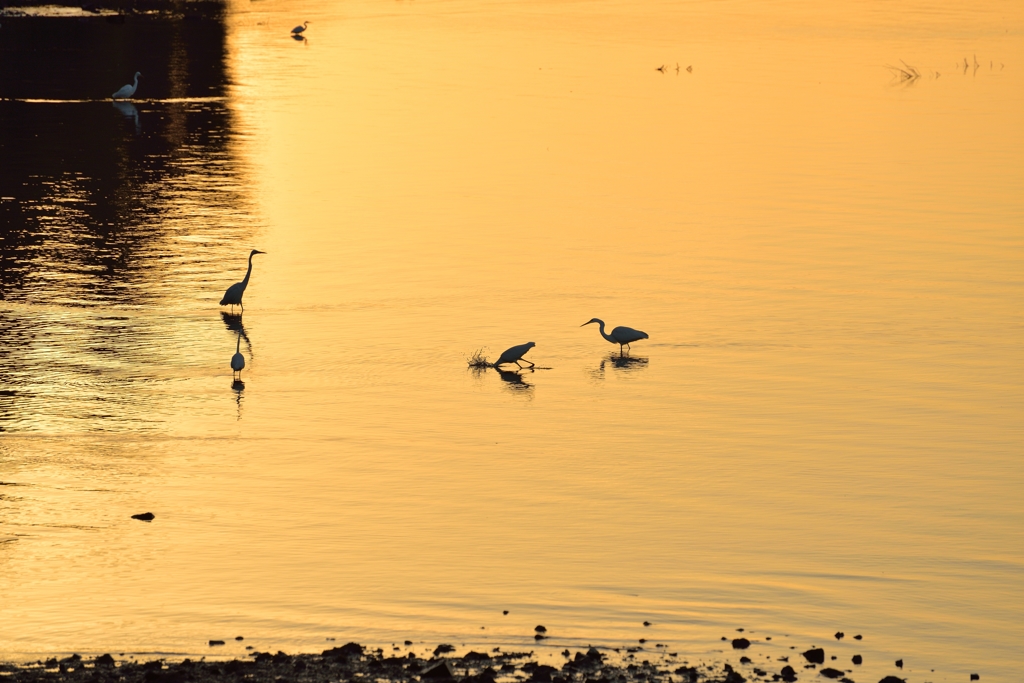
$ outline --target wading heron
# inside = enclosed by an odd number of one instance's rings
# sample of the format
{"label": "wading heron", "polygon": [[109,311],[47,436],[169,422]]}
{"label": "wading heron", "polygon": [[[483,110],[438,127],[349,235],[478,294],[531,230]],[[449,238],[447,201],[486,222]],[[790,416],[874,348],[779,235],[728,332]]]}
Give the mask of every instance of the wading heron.
{"label": "wading heron", "polygon": [[141,72],[136,72],[134,76],[134,80],[133,84],[127,84],[122,87],[112,95],[112,99],[116,100],[119,99],[128,99],[132,98],[137,89],[139,77],[141,76]]}
{"label": "wading heron", "polygon": [[610,334],[605,332],[605,324],[601,319],[594,318],[580,326],[596,323],[599,324],[600,333],[609,343],[616,343],[620,345],[620,355],[625,347],[628,351],[630,343],[649,338],[647,333],[628,327],[623,326],[615,327]]}
{"label": "wading heron", "polygon": [[234,305],[239,305],[244,312],[244,306],[242,306],[242,299],[250,278],[252,270],[252,257],[257,254],[264,254],[266,253],[254,249],[250,253],[248,261],[248,269],[244,279],[240,282],[231,285],[226,291],[220,303],[221,306],[228,305],[232,306],[232,312]]}
{"label": "wading heron", "polygon": [[244,357],[240,352],[240,348],[241,332],[238,335],[236,346],[236,353],[232,356],[230,364],[233,371],[233,379],[237,380],[241,379],[240,374],[245,365]]}
{"label": "wading heron", "polygon": [[304,21],[303,25],[294,27],[291,32],[294,35],[302,34],[306,29],[309,22],[308,21]]}
{"label": "wading heron", "polygon": [[514,363],[521,368],[520,359],[529,364],[531,368],[535,364],[522,358],[529,350],[535,346],[534,342],[527,343],[511,347],[502,353],[494,364],[495,367],[505,364],[510,364]]}

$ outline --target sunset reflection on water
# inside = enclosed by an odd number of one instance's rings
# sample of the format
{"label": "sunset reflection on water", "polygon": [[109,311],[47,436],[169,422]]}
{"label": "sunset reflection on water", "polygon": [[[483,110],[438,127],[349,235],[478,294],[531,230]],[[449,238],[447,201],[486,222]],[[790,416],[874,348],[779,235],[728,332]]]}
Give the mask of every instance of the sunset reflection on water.
{"label": "sunset reflection on water", "polygon": [[[1024,60],[1024,13],[1013,3],[974,7],[871,3],[833,10],[808,3],[540,3],[358,2],[341,5],[231,2],[223,16],[89,25],[74,20],[4,18],[0,48],[14,65],[0,74],[2,144],[0,276],[0,659],[28,659],[67,651],[208,654],[207,640],[242,633],[257,650],[318,651],[328,636],[372,643],[479,643],[559,650],[571,643],[631,644],[644,636],[696,657],[731,658],[718,639],[744,626],[773,658],[847,632],[867,639],[828,643],[830,653],[866,656],[856,678],[881,678],[901,656],[914,680],[959,681],[985,664],[984,681],[1001,681],[1024,664],[1012,636],[1022,614],[1021,385]],[[466,359],[480,347],[491,357],[529,339],[536,371],[471,372]],[[649,333],[624,356],[584,322],[594,316]],[[56,23],[68,49],[35,69],[21,51]],[[216,305],[259,248],[241,319]],[[127,107],[102,100],[137,69],[144,74],[137,101]],[[241,386],[233,384],[229,362],[237,343],[246,360]],[[546,623],[552,639],[534,645],[534,624]],[[305,43],[288,34],[309,19]],[[150,525],[129,518],[143,510],[157,515]],[[232,640],[219,655],[244,654]]]}

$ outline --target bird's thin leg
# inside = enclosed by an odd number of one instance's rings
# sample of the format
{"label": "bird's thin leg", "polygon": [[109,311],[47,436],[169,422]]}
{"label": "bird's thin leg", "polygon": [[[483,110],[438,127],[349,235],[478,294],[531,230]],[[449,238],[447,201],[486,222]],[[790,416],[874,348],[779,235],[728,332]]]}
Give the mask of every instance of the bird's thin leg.
{"label": "bird's thin leg", "polygon": [[532,368],[533,368],[535,364],[534,363],[530,361],[525,361],[527,360],[523,359],[525,363],[526,362],[530,364],[528,365]]}

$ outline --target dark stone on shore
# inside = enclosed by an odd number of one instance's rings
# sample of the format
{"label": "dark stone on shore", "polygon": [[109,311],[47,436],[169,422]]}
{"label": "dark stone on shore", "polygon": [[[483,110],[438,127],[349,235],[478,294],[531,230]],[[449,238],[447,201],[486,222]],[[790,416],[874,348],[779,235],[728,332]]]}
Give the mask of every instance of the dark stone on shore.
{"label": "dark stone on shore", "polygon": [[240,641],[244,640],[244,637],[242,636],[236,636],[235,639],[236,641]]}
{"label": "dark stone on shore", "polygon": [[209,646],[220,646],[225,644],[225,641],[221,640],[218,640],[213,639],[209,640]]}
{"label": "dark stone on shore", "polygon": [[405,640],[404,643],[407,646],[409,646],[413,644],[413,641],[409,640]]}
{"label": "dark stone on shore", "polygon": [[783,667],[780,673],[782,680],[788,683],[791,683],[797,680],[796,673],[792,666],[786,665],[788,666]]}
{"label": "dark stone on shore", "polygon": [[421,677],[425,679],[438,680],[453,680],[454,678],[450,663],[446,659],[435,666],[424,671]]}
{"label": "dark stone on shore", "polygon": [[750,645],[750,641],[745,638],[737,638],[732,640],[732,645],[733,649],[747,649]]}
{"label": "dark stone on shore", "polygon": [[291,657],[285,653],[280,651],[273,656],[272,661],[275,664],[287,664],[291,662]]}
{"label": "dark stone on shore", "polygon": [[649,627],[651,624],[652,623],[648,621],[644,621],[643,624],[645,627]]}
{"label": "dark stone on shore", "polygon": [[903,660],[901,659],[897,660],[896,660],[895,664],[897,667],[898,668],[902,669],[903,667]]}
{"label": "dark stone on shore", "polygon": [[154,513],[149,512],[137,514],[131,516],[130,518],[145,521],[152,521],[155,517]]}
{"label": "dark stone on shore", "polygon": [[604,655],[595,648],[592,647],[587,650],[586,656],[591,659],[598,661],[600,661],[603,659]]}
{"label": "dark stone on shore", "polygon": [[972,673],[971,675],[970,673],[970,680],[972,681],[976,680],[980,680],[980,675],[976,673]]}
{"label": "dark stone on shore", "polygon": [[835,637],[837,640],[841,640],[844,636],[845,638],[845,633],[840,631],[840,632],[835,633]]}
{"label": "dark stone on shore", "polygon": [[510,663],[506,663],[501,666],[500,670],[504,672],[512,672],[516,670],[515,665]]}
{"label": "dark stone on shore", "polygon": [[638,642],[642,644],[647,642],[646,639],[642,638],[640,638]]}
{"label": "dark stone on shore", "polygon": [[550,683],[552,674],[557,674],[558,670],[545,664],[535,664],[531,661],[523,666],[522,670],[529,675],[529,680],[533,683]]}
{"label": "dark stone on shore", "polygon": [[822,648],[813,648],[802,653],[805,659],[809,662],[817,664],[821,664],[824,663],[825,653]]}
{"label": "dark stone on shore", "polygon": [[507,615],[509,614],[509,610],[503,610],[503,615]]}
{"label": "dark stone on shore", "polygon": [[748,664],[752,662],[752,661],[749,657],[743,656],[739,659],[742,664]]}
{"label": "dark stone on shore", "polygon": [[839,678],[843,676],[845,672],[832,668],[825,668],[819,672],[821,675],[831,679]]}
{"label": "dark stone on shore", "polygon": [[142,666],[143,670],[148,672],[153,671],[159,671],[163,669],[163,662],[159,660],[145,662]]}
{"label": "dark stone on shore", "polygon": [[905,679],[902,679],[891,675],[885,677],[878,682],[880,683],[906,683]]}
{"label": "dark stone on shore", "polygon": [[364,648],[359,643],[350,642],[343,646],[329,649],[322,652],[322,657],[328,657],[334,659],[347,659],[351,657],[357,657],[362,656]]}
{"label": "dark stone on shore", "polygon": [[858,634],[854,636],[855,641],[856,640],[862,640],[862,635]]}
{"label": "dark stone on shore", "polygon": [[482,653],[474,651],[470,651],[461,658],[465,661],[482,661],[486,660],[488,661],[492,658],[486,653]]}
{"label": "dark stone on shore", "polygon": [[745,683],[746,679],[736,671],[729,671],[724,679],[724,683]]}
{"label": "dark stone on shore", "polygon": [[115,661],[113,657],[109,654],[104,654],[96,658],[94,663],[96,667],[97,666],[111,667],[115,666]]}
{"label": "dark stone on shore", "polygon": [[863,660],[861,655],[857,654],[852,657],[852,660],[853,664],[857,665],[861,665]]}
{"label": "dark stone on shore", "polygon": [[535,628],[535,632],[540,633],[546,633],[547,629],[542,625],[537,625]]}

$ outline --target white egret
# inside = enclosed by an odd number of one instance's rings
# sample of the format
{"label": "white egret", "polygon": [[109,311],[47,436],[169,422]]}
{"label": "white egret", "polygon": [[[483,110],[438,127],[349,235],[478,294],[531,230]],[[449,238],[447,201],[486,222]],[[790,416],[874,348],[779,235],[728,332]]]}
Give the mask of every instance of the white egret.
{"label": "white egret", "polygon": [[294,27],[291,32],[294,35],[301,34],[305,31],[307,26],[311,22],[304,21],[303,25]]}
{"label": "white egret", "polygon": [[248,269],[244,279],[240,282],[231,285],[226,291],[220,303],[221,306],[226,305],[231,305],[233,310],[234,305],[242,306],[243,312],[242,299],[250,278],[252,270],[252,257],[257,254],[264,254],[266,253],[253,249],[250,254],[248,261]]}
{"label": "white egret", "polygon": [[532,368],[535,364],[522,358],[529,350],[535,346],[534,341],[523,344],[512,347],[503,352],[494,364],[496,368],[501,365],[514,363],[521,368],[524,367],[518,363],[522,359]]}
{"label": "white egret", "polygon": [[649,338],[646,333],[635,329],[623,326],[615,327],[610,334],[605,332],[605,324],[601,319],[594,318],[580,326],[584,326],[593,323],[598,323],[602,337],[611,343],[616,343],[620,345],[620,355],[624,347],[629,350],[629,345],[633,342]]}
{"label": "white egret", "polygon": [[134,83],[125,85],[112,95],[112,99],[116,100],[119,99],[128,99],[132,98],[137,89],[139,77],[141,76],[141,72],[136,72],[134,78]]}
{"label": "white egret", "polygon": [[240,352],[240,347],[241,333],[239,333],[236,345],[236,353],[232,356],[230,364],[233,371],[233,378],[240,381],[240,374],[245,365],[244,357]]}

